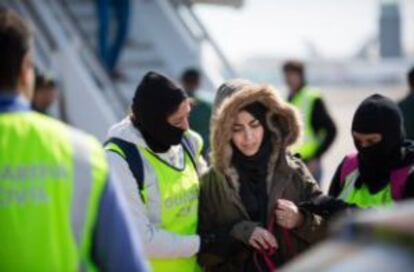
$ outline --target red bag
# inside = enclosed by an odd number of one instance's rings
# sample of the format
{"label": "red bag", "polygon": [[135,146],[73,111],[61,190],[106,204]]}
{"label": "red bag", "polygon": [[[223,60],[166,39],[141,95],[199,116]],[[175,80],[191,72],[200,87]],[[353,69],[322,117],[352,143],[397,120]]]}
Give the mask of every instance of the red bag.
{"label": "red bag", "polygon": [[[289,230],[285,228],[276,225],[276,216],[273,216],[269,223],[268,227],[267,228],[268,231],[273,234],[277,226],[278,227],[280,228],[287,246],[289,255],[293,257],[295,252],[294,248],[291,235]],[[276,263],[272,258],[275,254],[277,249],[273,249],[269,251],[257,251],[258,255],[262,257],[266,266],[270,272],[274,272],[278,270],[278,267]],[[257,258],[255,258],[256,265],[259,271],[262,269],[260,269],[260,265],[257,261]]]}

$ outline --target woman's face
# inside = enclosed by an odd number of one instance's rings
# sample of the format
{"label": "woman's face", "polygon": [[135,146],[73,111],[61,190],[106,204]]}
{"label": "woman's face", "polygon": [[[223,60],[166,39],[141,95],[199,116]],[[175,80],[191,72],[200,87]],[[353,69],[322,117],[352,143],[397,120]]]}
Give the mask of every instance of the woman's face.
{"label": "woman's face", "polygon": [[232,142],[238,149],[242,153],[246,156],[251,156],[255,155],[258,151],[261,145],[263,138],[264,133],[264,129],[260,122],[256,119],[249,113],[246,111],[240,111],[237,116],[236,120],[232,127]]}

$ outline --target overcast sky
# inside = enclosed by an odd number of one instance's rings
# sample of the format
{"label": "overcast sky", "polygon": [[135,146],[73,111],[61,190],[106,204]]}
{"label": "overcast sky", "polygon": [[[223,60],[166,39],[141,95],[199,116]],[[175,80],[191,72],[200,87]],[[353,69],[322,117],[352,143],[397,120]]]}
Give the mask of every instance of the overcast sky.
{"label": "overcast sky", "polygon": [[[328,58],[345,58],[354,54],[368,38],[376,35],[379,11],[379,0],[246,0],[243,9],[237,9],[199,5],[196,10],[211,33],[229,58],[236,62],[251,56],[264,55],[279,57],[305,57],[310,55],[313,50]],[[414,54],[414,0],[400,0],[401,5],[403,28],[403,41],[405,49]]]}

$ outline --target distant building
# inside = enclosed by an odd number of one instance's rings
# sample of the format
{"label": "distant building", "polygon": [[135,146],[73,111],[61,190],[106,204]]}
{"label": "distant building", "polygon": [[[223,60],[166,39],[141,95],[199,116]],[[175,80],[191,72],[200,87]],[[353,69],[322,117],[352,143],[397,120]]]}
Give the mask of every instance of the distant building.
{"label": "distant building", "polygon": [[401,33],[401,19],[399,7],[398,3],[394,1],[384,1],[381,6],[381,11],[379,25],[380,56],[383,58],[397,58],[402,56]]}

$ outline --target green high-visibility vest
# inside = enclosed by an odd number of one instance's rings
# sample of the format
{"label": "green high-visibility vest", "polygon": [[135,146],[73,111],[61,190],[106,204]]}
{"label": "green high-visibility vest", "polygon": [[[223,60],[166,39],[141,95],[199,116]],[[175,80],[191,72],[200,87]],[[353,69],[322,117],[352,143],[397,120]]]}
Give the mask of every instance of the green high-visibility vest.
{"label": "green high-visibility vest", "polygon": [[[156,226],[167,231],[181,235],[195,235],[197,230],[198,216],[199,180],[195,163],[197,156],[201,156],[202,144],[201,136],[189,130],[184,136],[199,141],[197,150],[190,146],[184,137],[182,142],[184,153],[184,165],[183,169],[178,169],[165,161],[146,147],[132,145],[128,147],[120,147],[113,138],[109,140],[105,146],[106,150],[114,152],[118,154],[127,161],[134,178],[143,178],[144,180],[136,180],[140,196],[149,209],[151,209],[151,200],[147,185],[149,182],[145,181],[147,177],[154,178],[155,176],[158,185],[156,189],[152,188],[152,197],[160,198],[162,204],[160,217],[160,224]],[[191,272],[202,271],[197,263],[195,255],[194,257],[170,259],[150,259],[152,271],[157,272]],[[137,154],[142,161],[138,162],[134,162],[131,158],[139,159],[132,154],[132,150],[124,150],[123,148],[136,148]],[[143,161],[149,165],[150,168],[154,173],[150,175],[144,172]],[[137,170],[131,165],[135,166],[140,165]],[[154,196],[154,190],[158,195]]]}
{"label": "green high-visibility vest", "polygon": [[[192,235],[196,234],[198,218],[198,208],[199,186],[198,175],[195,167],[192,162],[188,152],[185,152],[185,164],[184,169],[178,169],[168,164],[147,149],[139,148],[140,152],[153,168],[157,177],[162,202],[161,217],[161,224],[159,227],[167,231],[182,235]],[[197,263],[195,256],[187,258],[167,259],[154,259],[150,260],[152,270],[155,272],[162,272],[166,271],[173,272],[188,272],[201,271]],[[143,195],[147,204],[148,191],[144,186]]]}
{"label": "green high-visibility vest", "polygon": [[312,159],[320,145],[322,138],[323,140],[324,135],[318,135],[314,130],[312,126],[312,115],[316,98],[317,99],[320,98],[320,93],[316,91],[305,87],[295,96],[291,102],[302,114],[304,129],[304,138],[302,143],[293,147],[292,151],[300,154],[302,158],[306,161]]}
{"label": "green high-visibility vest", "polygon": [[361,208],[372,208],[389,207],[393,206],[394,202],[392,195],[391,182],[384,188],[380,191],[374,194],[370,194],[368,187],[364,184],[359,188],[355,188],[355,183],[359,175],[359,171],[356,169],[348,175],[345,179],[345,183],[343,188],[338,198],[350,204],[353,204]]}
{"label": "green high-visibility vest", "polygon": [[104,152],[99,144],[95,139],[50,118],[33,112],[0,113],[0,271],[75,271],[96,270],[91,260],[93,229],[95,225],[101,196],[107,181],[108,168]]}

